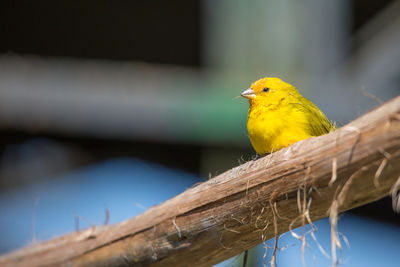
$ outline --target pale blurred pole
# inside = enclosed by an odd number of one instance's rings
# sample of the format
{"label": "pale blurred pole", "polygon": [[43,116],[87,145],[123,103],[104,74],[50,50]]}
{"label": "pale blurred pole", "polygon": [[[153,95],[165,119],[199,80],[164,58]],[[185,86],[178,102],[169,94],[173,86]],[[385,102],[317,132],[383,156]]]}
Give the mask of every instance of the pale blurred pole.
{"label": "pale blurred pole", "polygon": [[273,1],[257,0],[253,1],[231,0],[214,1],[210,0],[204,0],[204,32],[203,59],[204,65],[224,75],[238,79],[246,79],[248,82],[266,75],[283,77],[287,79],[296,80],[303,65],[304,59],[303,47],[306,43],[306,36],[303,29],[305,23],[304,19],[307,9],[298,1],[293,0],[285,1]]}

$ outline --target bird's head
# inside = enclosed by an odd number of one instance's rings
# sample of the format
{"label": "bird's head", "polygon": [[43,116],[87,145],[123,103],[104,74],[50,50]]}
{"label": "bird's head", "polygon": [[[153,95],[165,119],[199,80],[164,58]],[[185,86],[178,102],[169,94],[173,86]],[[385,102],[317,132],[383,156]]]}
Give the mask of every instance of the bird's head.
{"label": "bird's head", "polygon": [[291,95],[296,96],[299,94],[295,87],[290,84],[283,81],[279,78],[270,77],[266,77],[256,81],[252,84],[251,84],[250,88],[242,92],[241,96],[249,100],[250,104],[257,103],[261,103],[265,105],[277,104],[277,103]]}

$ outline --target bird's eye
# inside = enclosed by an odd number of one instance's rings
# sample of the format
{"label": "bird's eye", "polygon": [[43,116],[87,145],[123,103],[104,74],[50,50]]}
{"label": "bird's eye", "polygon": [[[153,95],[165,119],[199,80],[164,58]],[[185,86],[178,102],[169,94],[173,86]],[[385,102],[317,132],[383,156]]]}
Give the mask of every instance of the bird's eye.
{"label": "bird's eye", "polygon": [[267,92],[271,89],[267,87],[266,87],[264,89],[263,87],[263,92]]}

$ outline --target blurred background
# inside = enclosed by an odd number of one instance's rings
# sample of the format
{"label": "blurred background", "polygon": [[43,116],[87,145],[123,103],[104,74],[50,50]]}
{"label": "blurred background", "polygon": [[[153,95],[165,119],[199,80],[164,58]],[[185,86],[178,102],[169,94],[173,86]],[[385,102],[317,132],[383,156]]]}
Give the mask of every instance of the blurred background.
{"label": "blurred background", "polygon": [[[277,76],[294,85],[341,127],[373,107],[400,94],[400,0],[333,0],[277,1],[267,0],[117,1],[95,0],[79,1],[40,1],[3,0],[0,6],[0,254],[6,253],[26,245],[90,226],[117,222],[130,218],[200,182],[251,159],[254,154],[246,134],[247,101],[235,98],[255,80],[265,76]],[[398,266],[396,249],[400,243],[400,218],[392,212],[390,198],[347,212],[339,223],[339,229],[349,240],[352,249],[344,248],[344,266],[379,266],[384,259],[386,266]],[[278,266],[301,266],[300,243],[287,233],[279,242]],[[328,261],[311,241],[307,253],[307,263],[319,266],[330,266]],[[268,262],[269,252],[263,257],[268,243],[251,250],[249,266],[262,266]],[[329,227],[327,219],[317,222],[321,244],[329,251]],[[240,264],[239,256],[220,266]]]}

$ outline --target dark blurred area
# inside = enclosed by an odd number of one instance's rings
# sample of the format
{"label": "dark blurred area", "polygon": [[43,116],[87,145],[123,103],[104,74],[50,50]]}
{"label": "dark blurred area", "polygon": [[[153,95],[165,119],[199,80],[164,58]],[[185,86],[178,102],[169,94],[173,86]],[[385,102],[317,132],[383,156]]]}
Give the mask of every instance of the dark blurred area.
{"label": "dark blurred area", "polygon": [[200,1],[172,1],[168,2],[149,0],[151,1],[83,1],[79,4],[69,1],[43,1],[5,1],[1,2],[0,15],[0,22],[2,26],[2,41],[0,45],[0,52],[11,52],[21,54],[33,54],[43,56],[105,59],[114,60],[129,60],[200,67],[201,16]]}
{"label": "dark blurred area", "polygon": [[[238,1],[85,1],[7,1],[0,2],[0,155],[1,235],[7,234],[0,247],[0,252],[6,252],[32,242],[32,235],[40,241],[75,229],[73,213],[91,218],[94,224],[101,222],[105,205],[109,209],[113,223],[129,218],[199,182],[207,179],[252,158],[254,153],[248,140],[245,126],[248,106],[245,100],[231,100],[253,81],[263,76],[277,76],[297,86],[300,92],[315,103],[340,127],[379,103],[364,95],[364,90],[385,101],[399,94],[400,84],[400,1],[343,1],[256,1],[250,3]],[[350,211],[354,215],[371,218],[395,225],[400,225],[399,215],[393,214],[390,198]],[[67,222],[57,223],[45,216],[65,208]],[[84,201],[86,209],[77,209]],[[122,194],[123,188],[132,190]],[[93,209],[99,210],[92,218]],[[76,202],[70,202],[70,197],[76,198]],[[17,226],[19,220],[27,222]]]}

